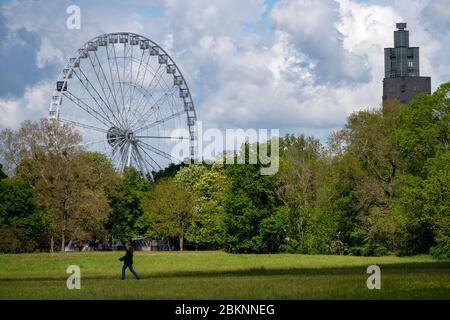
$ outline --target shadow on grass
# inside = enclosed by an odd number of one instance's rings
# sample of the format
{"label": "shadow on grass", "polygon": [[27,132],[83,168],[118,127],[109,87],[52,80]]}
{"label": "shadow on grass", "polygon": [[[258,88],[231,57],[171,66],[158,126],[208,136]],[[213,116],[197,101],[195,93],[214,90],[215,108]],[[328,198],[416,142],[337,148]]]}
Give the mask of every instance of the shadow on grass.
{"label": "shadow on grass", "polygon": [[[340,275],[361,274],[365,275],[367,266],[348,266],[346,267],[305,268],[273,268],[267,269],[263,267],[259,268],[254,268],[231,270],[219,270],[197,271],[191,270],[187,271],[154,273],[148,277],[159,277],[163,278],[178,277],[220,277],[227,276],[231,277],[248,276],[272,276],[295,275]],[[383,272],[397,273],[402,272],[430,272],[431,270],[450,271],[450,263],[446,262],[438,262],[434,263],[416,263],[394,264],[379,264]]]}
{"label": "shadow on grass", "polygon": [[[366,270],[368,266],[353,266],[333,267],[311,268],[266,268],[262,267],[258,268],[234,269],[230,270],[189,270],[165,272],[157,272],[151,273],[139,272],[139,268],[137,265],[136,269],[140,274],[142,279],[163,278],[200,277],[221,277],[282,276],[291,275],[289,276],[316,275],[366,275]],[[434,272],[445,273],[450,273],[450,260],[443,262],[427,262],[407,263],[379,264],[383,274],[414,273],[430,273]],[[57,277],[36,277],[14,278],[4,278],[0,279],[0,283],[4,281],[51,281],[65,279],[67,277],[58,275]],[[121,269],[117,269],[117,276],[93,274],[89,275],[82,275],[82,279],[114,279],[120,276]]]}

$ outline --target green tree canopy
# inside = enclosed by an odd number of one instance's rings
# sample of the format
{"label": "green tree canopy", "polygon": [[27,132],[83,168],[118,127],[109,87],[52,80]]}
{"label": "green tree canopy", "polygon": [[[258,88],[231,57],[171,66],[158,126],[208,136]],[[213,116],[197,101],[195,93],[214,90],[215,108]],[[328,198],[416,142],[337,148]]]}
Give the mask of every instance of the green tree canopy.
{"label": "green tree canopy", "polygon": [[144,211],[141,221],[142,224],[147,226],[147,235],[151,236],[170,237],[178,237],[181,251],[184,247],[184,242],[186,235],[191,223],[194,201],[192,193],[178,183],[172,178],[167,178],[159,181],[154,187],[152,191],[148,193],[142,204]]}

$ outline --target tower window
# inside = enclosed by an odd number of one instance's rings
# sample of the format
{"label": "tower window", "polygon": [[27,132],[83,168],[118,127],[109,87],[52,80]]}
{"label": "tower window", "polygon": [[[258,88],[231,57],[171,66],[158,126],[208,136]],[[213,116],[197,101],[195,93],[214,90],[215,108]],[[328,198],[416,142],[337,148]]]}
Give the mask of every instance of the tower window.
{"label": "tower window", "polygon": [[414,62],[412,61],[408,61],[408,66],[409,68],[413,68],[414,66]]}
{"label": "tower window", "polygon": [[400,86],[400,90],[402,93],[406,91],[406,86],[407,85],[403,84],[401,85]]}

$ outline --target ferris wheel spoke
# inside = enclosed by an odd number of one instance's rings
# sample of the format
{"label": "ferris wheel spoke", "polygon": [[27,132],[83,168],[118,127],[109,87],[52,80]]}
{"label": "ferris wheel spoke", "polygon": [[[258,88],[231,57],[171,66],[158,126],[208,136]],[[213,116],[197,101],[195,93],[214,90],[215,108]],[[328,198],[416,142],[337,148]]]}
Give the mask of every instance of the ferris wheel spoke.
{"label": "ferris wheel spoke", "polygon": [[[124,124],[123,121],[118,119],[113,109],[113,105],[115,105],[117,110],[117,103],[109,82],[105,74],[104,70],[96,52],[94,52],[95,62],[89,54],[89,60],[91,64],[95,74],[98,82],[104,95],[105,99],[107,102],[107,107],[110,112],[112,117],[116,120],[117,124]],[[111,103],[111,99],[112,101],[114,103]]]}
{"label": "ferris wheel spoke", "polygon": [[[131,124],[130,125],[131,128],[136,128],[134,127],[145,125],[145,124],[149,119],[152,114],[156,114],[159,108],[159,106],[154,102],[151,107],[147,110],[143,109],[142,111],[146,113],[144,114],[136,109],[134,112],[134,118]],[[145,107],[146,103],[144,103]],[[156,116],[155,119],[157,118]]]}
{"label": "ferris wheel spoke", "polygon": [[[148,67],[151,56],[148,50],[143,50],[142,53],[141,59],[139,65],[138,72],[136,76],[136,85],[142,88],[144,84],[148,69]],[[143,65],[143,58],[145,54],[146,52],[148,57],[146,61]],[[143,70],[143,75],[141,75],[141,70]],[[134,104],[132,103],[131,105],[133,106]],[[133,101],[134,103],[134,98]]]}
{"label": "ferris wheel spoke", "polygon": [[[109,119],[109,116],[107,112],[106,113],[102,106],[103,105],[107,107],[105,108],[109,108],[107,102],[106,104],[102,97],[97,90],[89,80],[81,68],[78,68],[79,73],[74,70],[74,73],[77,77],[82,85],[106,117]],[[98,102],[99,99],[102,103]]]}
{"label": "ferris wheel spoke", "polygon": [[122,110],[122,114],[126,121],[126,125],[129,127],[133,117],[131,110],[132,91],[134,87],[132,76],[133,72],[133,61],[132,57],[133,51],[133,46],[129,46],[131,47],[127,51],[130,52],[131,57],[127,57],[127,53],[125,50],[123,60],[124,58],[123,73],[122,86],[124,89],[124,99],[126,102]]}
{"label": "ferris wheel spoke", "polygon": [[[165,74],[165,69],[161,68],[163,64],[159,64],[158,68],[155,70],[150,70],[153,74],[153,76],[148,85],[146,89],[148,91],[155,88],[159,85],[161,85],[161,80],[164,84],[166,89],[170,89],[170,87],[164,79],[163,75]],[[145,71],[150,71],[147,69],[151,68],[148,66],[144,66]]]}
{"label": "ferris wheel spoke", "polygon": [[[138,74],[136,78],[136,85],[143,89],[144,93],[145,92],[144,96],[141,96],[138,100],[138,104],[137,102],[135,110],[134,114],[134,118],[133,121],[135,121],[139,118],[138,114],[139,114],[138,110],[138,106],[140,106],[141,100],[146,100],[148,94],[152,99],[153,97],[148,89],[148,87],[146,91],[143,87],[148,72],[148,67],[151,56],[149,52],[145,50],[142,52],[148,52],[148,56],[147,60],[144,66],[144,71],[142,76],[139,75],[141,74],[140,70],[142,70],[141,65],[143,63],[140,63]],[[133,99],[131,107],[134,107],[134,100],[136,99]],[[154,72],[156,71],[151,70]],[[159,67],[161,66],[160,64]]]}
{"label": "ferris wheel spoke", "polygon": [[135,161],[141,170],[141,172],[149,171],[148,170],[148,168],[144,165],[143,164],[137,154],[136,150],[136,146],[133,146],[132,151],[132,159],[134,156]]}
{"label": "ferris wheel spoke", "polygon": [[148,164],[152,169],[156,171],[158,169],[156,168],[162,169],[152,157],[147,154],[146,154],[148,158],[152,160],[155,165],[153,165],[150,161],[146,160],[144,156],[142,155],[140,150],[142,150],[144,153],[145,155],[145,150],[144,150],[137,145],[134,146],[134,147],[137,158],[141,161],[143,165],[151,175],[151,171],[148,167]]}
{"label": "ferris wheel spoke", "polygon": [[[104,110],[102,106],[104,106],[108,109],[110,109],[107,103],[106,103],[98,92],[89,80],[81,69],[82,68],[78,68],[78,73],[74,68],[74,73],[79,80],[82,85],[91,97],[95,102],[103,114],[102,118],[103,118],[110,123],[113,124],[108,113]],[[94,110],[92,107],[90,108]]]}
{"label": "ferris wheel spoke", "polygon": [[150,151],[167,159],[171,161],[182,162],[182,161],[163,151],[142,141],[140,141],[143,148],[145,148]]}
{"label": "ferris wheel spoke", "polygon": [[[157,85],[163,77],[164,72],[164,68],[162,68],[160,63],[156,72],[154,69],[150,68],[148,63],[151,57],[150,53],[148,53],[147,63],[143,64],[142,61],[143,61],[144,53],[149,51],[143,50],[141,58],[139,61],[139,66],[138,73],[136,77],[136,85],[133,89],[133,98],[130,104],[130,108],[135,112],[132,112],[132,124],[138,120],[141,113],[140,109],[141,109],[142,104],[145,108],[148,94],[152,99],[154,99],[152,94],[150,94],[154,80],[157,79]],[[134,96],[135,90],[139,86],[145,93],[138,98],[136,104],[135,101],[136,101]],[[145,90],[143,86],[148,73],[153,73],[153,77]],[[133,60],[137,63],[137,59]],[[162,70],[161,73],[158,71]]]}
{"label": "ferris wheel spoke", "polygon": [[[122,77],[122,81],[125,83],[128,74],[129,74],[133,71],[128,71],[130,64],[132,69],[132,62],[128,57],[128,56],[127,52],[131,52],[131,56],[132,54],[132,46],[127,46],[127,42],[125,42],[123,48],[123,64]],[[123,114],[127,124],[128,124],[129,120],[129,112],[127,112],[127,105],[128,104],[124,103],[123,110]],[[127,93],[129,96],[130,92],[130,88],[125,86],[124,91],[124,100],[127,99]],[[129,104],[128,107],[129,109]]]}
{"label": "ferris wheel spoke", "polygon": [[[138,68],[136,76],[136,81],[134,81],[134,83],[138,84],[137,83],[139,76],[145,52],[143,49],[141,56],[141,57]],[[135,99],[134,98],[136,88],[137,87],[133,86],[130,100],[130,109]],[[132,80],[131,78],[131,83],[133,83],[133,78]]]}
{"label": "ferris wheel spoke", "polygon": [[[112,50],[114,55],[114,59],[116,68],[117,82],[119,83],[121,93],[122,101],[122,108],[125,108],[124,93],[120,77],[120,73],[118,65],[118,60],[116,52],[114,42],[112,45],[113,50]],[[119,112],[120,114],[120,111]]]}
{"label": "ferris wheel spoke", "polygon": [[[129,63],[128,61],[129,67],[129,79],[130,83],[133,83],[133,58],[134,46],[130,45],[131,58],[129,58]],[[128,111],[129,111],[128,123],[130,122],[131,112],[131,108],[132,96],[133,96],[132,92],[134,87],[128,87],[129,97]]]}
{"label": "ferris wheel spoke", "polygon": [[[120,81],[120,79],[117,61],[114,44],[111,45],[113,46],[107,46],[106,48],[106,52],[108,63],[108,67],[111,83],[112,88],[114,89],[114,84],[117,76],[117,82],[119,83],[120,91],[122,94],[122,100],[123,98],[123,92],[122,85]],[[115,90],[113,90],[115,99],[114,97],[118,116],[119,117],[121,118],[124,123],[125,121],[120,113],[120,109],[119,105],[120,101],[118,103],[117,93],[116,95]],[[111,59],[114,59],[115,65],[115,70],[111,63]],[[113,53],[115,58],[112,58]],[[123,99],[122,102],[123,104]]]}
{"label": "ferris wheel spoke", "polygon": [[[156,101],[144,114],[140,115],[140,119],[135,123],[132,124],[132,126],[137,125],[143,125],[143,121],[144,123],[150,115],[150,112],[154,111],[156,106],[157,106],[158,110],[162,104],[163,105],[173,94],[173,92],[176,87],[174,86],[170,92],[165,93],[160,97]],[[138,130],[140,129],[136,129],[136,131]],[[181,112],[184,113],[184,112],[185,111]]]}
{"label": "ferris wheel spoke", "polygon": [[123,172],[125,168],[128,161],[127,160],[129,145],[130,144],[123,144],[121,150],[120,154],[121,168],[121,172]]}
{"label": "ferris wheel spoke", "polygon": [[142,158],[151,166],[152,166],[152,168],[158,167],[159,170],[162,170],[162,168],[158,163],[158,162],[154,160],[152,156],[138,143],[138,147],[139,146],[141,151],[156,165],[154,167],[146,158]]}
{"label": "ferris wheel spoke", "polygon": [[[154,177],[152,171],[157,171],[157,169],[147,160],[143,157],[140,151],[138,146],[134,145],[134,150],[135,158],[141,168],[141,173],[146,177],[150,176],[150,180],[154,181]],[[149,164],[152,169],[151,171],[149,167],[148,166]]]}
{"label": "ferris wheel spoke", "polygon": [[116,165],[119,171],[119,172],[123,172],[123,166],[122,168],[123,162],[123,152],[124,148],[122,147],[123,148],[118,148],[118,150],[116,152],[117,156]]}
{"label": "ferris wheel spoke", "polygon": [[126,166],[129,167],[131,166],[131,162],[132,158],[131,157],[132,149],[132,145],[131,143],[127,143],[127,147],[126,162]]}
{"label": "ferris wheel spoke", "polygon": [[159,125],[163,123],[179,116],[185,114],[184,110],[179,112],[177,112],[166,117],[158,120],[154,122],[134,130],[134,132],[139,132],[143,130],[146,130]]}
{"label": "ferris wheel spoke", "polygon": [[115,166],[115,167],[119,169],[120,163],[120,147],[121,146],[117,145],[111,150],[111,160]]}
{"label": "ferris wheel spoke", "polygon": [[162,139],[179,140],[189,140],[189,137],[185,137],[179,136],[181,137],[164,136],[136,136],[136,138],[141,139]]}
{"label": "ferris wheel spoke", "polygon": [[[167,89],[171,87],[166,81],[163,76],[166,72],[166,69],[164,68],[160,68],[163,66],[160,63],[156,71],[152,69],[149,65],[145,65],[144,67],[147,71],[151,71],[158,81],[157,84],[161,84],[161,80]],[[155,79],[153,77],[152,80],[149,84],[149,88],[151,88],[150,86],[153,84]],[[137,62],[138,60],[134,58],[134,61]]]}
{"label": "ferris wheel spoke", "polygon": [[111,124],[110,120],[106,118],[101,114],[91,107],[86,103],[79,98],[75,96],[69,91],[67,90],[62,94],[66,97],[83,110],[85,111],[96,119],[107,127],[111,125]]}
{"label": "ferris wheel spoke", "polygon": [[[154,80],[156,79],[155,88],[160,84],[160,81],[164,73],[164,68],[161,69],[161,65],[160,64],[158,68],[155,72],[150,82],[145,90],[146,92],[150,92],[153,87]],[[144,97],[141,96],[136,105],[135,112],[136,110],[136,115],[141,113],[142,106],[143,107],[145,107],[145,101]],[[140,117],[136,117],[132,125],[134,125],[139,118]]]}
{"label": "ferris wheel spoke", "polygon": [[[133,88],[133,89],[136,93],[136,90],[141,93],[141,98],[149,102],[150,102],[150,98],[154,100],[154,99],[151,93],[147,91],[142,87],[134,83],[124,83],[121,85],[126,85]],[[137,121],[142,115],[142,114],[135,110],[133,111],[131,106],[129,106],[127,112],[129,116],[130,121],[128,122],[127,123],[127,127],[131,128],[133,123]]]}
{"label": "ferris wheel spoke", "polygon": [[92,130],[104,133],[107,133],[107,130],[103,128],[97,127],[90,125],[84,124],[76,121],[65,119],[61,117],[59,117],[58,120],[59,121],[66,123],[71,124],[78,127]]}
{"label": "ferris wheel spoke", "polygon": [[79,146],[84,146],[84,147],[93,145],[103,143],[107,143],[107,140],[106,139],[102,139],[100,140],[87,142],[85,143],[80,143]]}
{"label": "ferris wheel spoke", "polygon": [[[143,87],[139,86],[140,91],[142,92],[142,98],[146,100],[148,100],[150,98],[154,99],[152,94],[151,93],[151,92],[145,90]],[[139,85],[134,85],[135,88],[137,88],[138,86]]]}

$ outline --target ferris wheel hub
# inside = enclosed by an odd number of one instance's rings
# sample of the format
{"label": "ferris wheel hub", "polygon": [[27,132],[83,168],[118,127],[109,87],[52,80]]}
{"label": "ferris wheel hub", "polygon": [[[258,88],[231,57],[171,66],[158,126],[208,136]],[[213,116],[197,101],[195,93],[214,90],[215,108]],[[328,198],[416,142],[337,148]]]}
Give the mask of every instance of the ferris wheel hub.
{"label": "ferris wheel hub", "polygon": [[124,134],[126,140],[129,141],[134,141],[135,139],[133,131],[129,130],[126,130]]}

